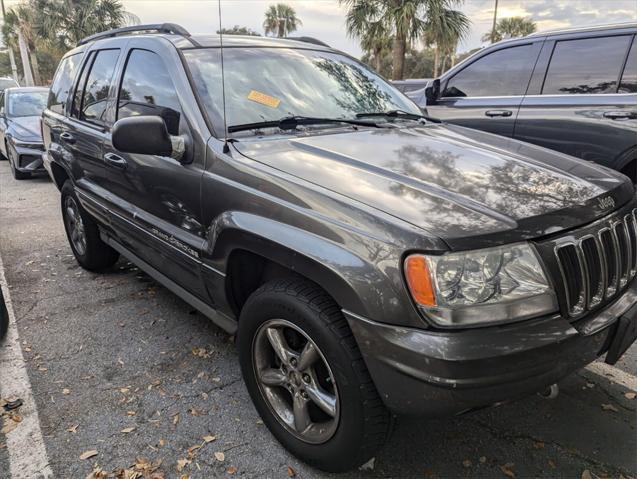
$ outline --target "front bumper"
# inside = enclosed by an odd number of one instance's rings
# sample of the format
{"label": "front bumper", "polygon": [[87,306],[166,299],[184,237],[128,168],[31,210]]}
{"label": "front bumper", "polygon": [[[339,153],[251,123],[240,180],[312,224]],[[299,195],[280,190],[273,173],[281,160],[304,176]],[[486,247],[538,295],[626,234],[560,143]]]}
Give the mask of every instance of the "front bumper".
{"label": "front bumper", "polygon": [[[593,361],[606,352],[617,328],[618,318],[628,314],[637,316],[637,280],[633,282],[621,296],[607,307],[575,322],[570,322],[557,315],[502,326],[450,332],[430,331],[377,323],[345,311],[344,312],[360,348],[373,380],[386,405],[396,413],[433,417],[456,414],[520,398],[542,390]],[[629,321],[637,321],[637,317],[630,317]]]}

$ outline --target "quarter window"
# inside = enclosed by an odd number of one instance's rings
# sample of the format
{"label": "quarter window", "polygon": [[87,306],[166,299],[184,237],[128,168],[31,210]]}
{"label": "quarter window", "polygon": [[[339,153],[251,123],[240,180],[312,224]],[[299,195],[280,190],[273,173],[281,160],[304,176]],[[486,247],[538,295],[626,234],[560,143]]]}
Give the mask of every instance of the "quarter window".
{"label": "quarter window", "polygon": [[621,36],[581,39],[556,42],[546,76],[542,94],[588,94],[615,93],[618,87],[617,82],[630,40],[630,36]]}
{"label": "quarter window", "polygon": [[60,63],[54,80],[49,91],[48,104],[48,108],[52,111],[61,114],[65,113],[67,101],[82,55],[80,54],[74,54],[63,59]]}
{"label": "quarter window", "polygon": [[130,54],[125,69],[119,94],[117,119],[140,115],[157,115],[164,119],[169,133],[176,136],[179,132],[180,107],[176,91],[170,76],[161,58],[156,54],[147,50],[133,49]]}
{"label": "quarter window", "polygon": [[109,92],[117,61],[119,54],[119,50],[102,50],[97,52],[94,56],[90,70],[87,70],[89,63],[86,64],[85,70],[90,72],[86,75],[83,71],[78,88],[78,92],[81,88],[81,97],[79,100],[79,109],[77,109],[78,100],[77,95],[75,100],[76,104],[76,113],[79,112],[79,119],[93,123],[104,125],[106,124],[105,114],[108,100]]}
{"label": "quarter window", "polygon": [[637,38],[634,39],[622,77],[622,79],[619,88],[619,93],[637,93]]}
{"label": "quarter window", "polygon": [[471,97],[524,95],[529,81],[538,52],[535,44],[529,44],[496,51],[480,58],[463,69],[450,79],[442,95],[444,97]]}

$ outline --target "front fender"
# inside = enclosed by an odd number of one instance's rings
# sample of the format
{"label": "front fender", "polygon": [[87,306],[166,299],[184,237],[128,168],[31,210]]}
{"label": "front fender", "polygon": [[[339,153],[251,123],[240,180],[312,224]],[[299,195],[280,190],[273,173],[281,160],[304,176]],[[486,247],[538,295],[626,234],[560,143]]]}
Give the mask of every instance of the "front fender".
{"label": "front fender", "polygon": [[[395,316],[402,305],[398,301],[390,283],[381,270],[347,248],[347,241],[342,244],[272,219],[237,211],[224,213],[215,220],[211,226],[203,257],[204,265],[224,275],[227,269],[227,261],[233,251],[244,250],[257,254],[296,272],[318,284],[328,292],[343,309],[368,317],[374,317],[381,321]],[[218,298],[222,291],[217,291],[210,294]]]}

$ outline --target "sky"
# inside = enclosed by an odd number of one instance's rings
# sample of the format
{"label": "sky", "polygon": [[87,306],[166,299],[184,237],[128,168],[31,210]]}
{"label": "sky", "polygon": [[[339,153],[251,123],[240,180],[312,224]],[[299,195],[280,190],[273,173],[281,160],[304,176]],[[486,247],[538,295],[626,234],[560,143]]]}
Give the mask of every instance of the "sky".
{"label": "sky", "polygon": [[[499,0],[498,17],[521,16],[530,16],[537,22],[539,30],[620,22],[637,21],[637,0]],[[214,33],[218,28],[217,0],[122,0],[127,10],[137,15],[143,23],[151,23],[168,21],[180,24],[193,33]],[[357,41],[348,37],[345,28],[345,8],[336,0],[282,0],[294,8],[304,25],[294,34],[319,38],[336,48],[358,57],[362,54]],[[235,25],[245,26],[263,34],[262,25],[265,9],[276,0],[221,0],[223,27],[231,27]],[[468,15],[472,22],[470,34],[459,46],[459,53],[481,46],[481,36],[490,29],[493,18],[494,0],[465,0],[462,10]]]}
{"label": "sky", "polygon": [[[362,54],[357,41],[348,37],[345,28],[345,8],[336,0],[221,0],[223,27],[238,25],[248,27],[263,34],[262,25],[265,11],[269,5],[281,1],[292,6],[304,25],[294,34],[319,38],[334,47],[357,57]],[[527,16],[536,21],[539,30],[620,22],[637,21],[637,0],[499,0],[498,17]],[[154,23],[171,22],[180,24],[192,33],[213,33],[218,29],[219,21],[217,0],[122,0],[126,10],[138,16],[142,23]],[[480,37],[491,28],[494,0],[465,0],[462,9],[472,21],[471,30],[467,37],[459,46],[459,53],[482,45]],[[20,0],[4,0],[7,8],[16,4]]]}

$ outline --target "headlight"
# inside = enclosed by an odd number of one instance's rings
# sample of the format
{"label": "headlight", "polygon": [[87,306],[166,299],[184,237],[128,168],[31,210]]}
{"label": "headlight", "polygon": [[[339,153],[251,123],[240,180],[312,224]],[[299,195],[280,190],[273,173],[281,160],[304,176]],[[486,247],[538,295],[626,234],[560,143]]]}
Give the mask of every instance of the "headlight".
{"label": "headlight", "polygon": [[437,256],[414,254],[405,259],[405,274],[412,297],[434,323],[444,327],[492,324],[498,322],[520,320],[557,311],[557,300],[533,247],[528,242],[468,252],[451,253]]}

